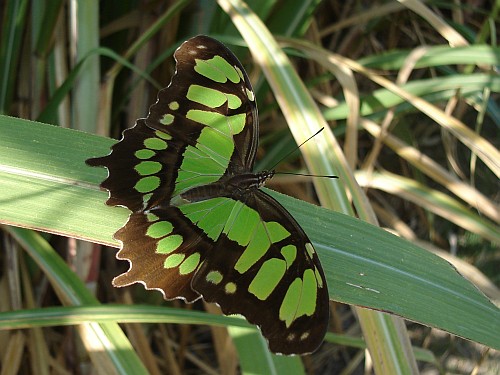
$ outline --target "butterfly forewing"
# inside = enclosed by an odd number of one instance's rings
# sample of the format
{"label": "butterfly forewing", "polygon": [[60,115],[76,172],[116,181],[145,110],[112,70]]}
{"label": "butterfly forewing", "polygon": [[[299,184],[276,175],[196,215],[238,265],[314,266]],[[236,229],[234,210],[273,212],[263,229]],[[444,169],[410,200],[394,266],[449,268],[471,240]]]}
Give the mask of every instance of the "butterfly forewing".
{"label": "butterfly forewing", "polygon": [[182,159],[182,151],[186,145],[178,140],[170,139],[167,133],[157,131],[147,126],[144,119],[139,119],[133,128],[124,131],[122,140],[113,146],[111,154],[104,157],[89,159],[87,163],[94,166],[105,166],[109,172],[108,177],[101,183],[101,187],[107,189],[110,193],[106,204],[116,206],[125,206],[134,212],[143,211],[155,205],[167,204],[173,190],[176,174],[172,172],[178,169]]}
{"label": "butterfly forewing", "polygon": [[216,161],[221,156],[227,156],[232,162],[228,169],[239,173],[252,170],[258,142],[258,115],[253,90],[245,70],[232,52],[219,42],[206,36],[198,36],[185,42],[175,53],[176,71],[169,86],[159,92],[158,101],[151,107],[146,123],[152,128],[164,131],[174,124],[182,124],[167,132],[177,139],[181,139],[187,144],[194,146],[199,145],[201,149],[209,148]]}
{"label": "butterfly forewing", "polygon": [[87,160],[90,165],[106,167],[110,173],[100,186],[110,191],[107,204],[125,206],[132,211],[129,221],[114,235],[123,245],[116,257],[130,261],[130,270],[112,280],[115,287],[141,283],[149,289],[159,289],[166,299],[182,298],[190,303],[201,296],[206,300],[218,303],[226,314],[239,313],[260,327],[272,351],[285,354],[302,354],[314,351],[321,342],[327,329],[328,315],[328,295],[326,281],[317,256],[305,233],[289,213],[276,201],[258,188],[264,175],[252,174],[258,139],[258,123],[256,103],[250,82],[243,68],[235,56],[219,42],[206,36],[197,36],[187,41],[175,52],[176,72],[169,86],[161,91],[147,118],[138,120],[134,127],[125,131],[122,140],[113,146],[110,155]]}

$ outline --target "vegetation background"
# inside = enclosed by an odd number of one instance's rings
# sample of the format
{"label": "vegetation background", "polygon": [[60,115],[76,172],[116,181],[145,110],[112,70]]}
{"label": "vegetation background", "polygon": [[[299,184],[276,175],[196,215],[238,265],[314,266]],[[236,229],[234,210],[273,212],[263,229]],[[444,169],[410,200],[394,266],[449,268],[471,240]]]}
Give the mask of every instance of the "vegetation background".
{"label": "vegetation background", "polygon": [[[238,0],[188,1],[6,0],[0,3],[0,222],[2,226],[0,249],[0,374],[233,374],[237,373],[316,374],[406,373],[500,374],[500,312],[482,293],[498,306],[500,281],[499,137],[500,49],[497,45],[500,1],[317,1],[250,1],[247,6]],[[127,266],[114,259],[116,243],[111,236],[126,220],[127,211],[104,207],[105,194],[97,189],[106,172],[83,165],[86,158],[105,154],[113,141],[92,134],[119,139],[121,132],[146,114],[159,89],[168,84],[175,68],[172,53],[183,41],[197,34],[208,34],[226,43],[240,58],[255,86],[260,112],[259,170],[273,165],[291,149],[326,123],[329,128],[278,167],[283,170],[340,175],[340,181],[277,176],[268,187],[345,214],[340,215],[282,198],[317,245],[328,279],[332,300],[330,332],[320,350],[306,357],[280,357],[270,354],[258,332],[236,317],[219,317],[213,305],[163,301],[159,293],[145,292],[142,286],[113,290],[110,280]],[[477,290],[431,252],[449,261],[483,292]],[[390,315],[350,305],[389,311],[427,325],[412,323]],[[398,235],[400,239],[347,216],[355,216]],[[366,284],[360,284],[358,276],[368,276]],[[371,294],[376,289],[391,293]]]}

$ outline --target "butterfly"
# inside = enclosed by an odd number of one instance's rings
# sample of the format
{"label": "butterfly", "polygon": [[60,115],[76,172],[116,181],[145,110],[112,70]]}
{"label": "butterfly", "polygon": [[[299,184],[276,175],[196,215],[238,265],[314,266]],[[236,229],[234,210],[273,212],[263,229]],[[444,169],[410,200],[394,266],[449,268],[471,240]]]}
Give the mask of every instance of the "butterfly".
{"label": "butterfly", "polygon": [[109,191],[108,205],[127,207],[131,212],[128,222],[113,235],[122,245],[116,258],[129,261],[129,270],[113,279],[113,286],[121,287],[141,282],[147,289],[159,290],[167,300],[182,299],[189,303],[201,298],[208,302],[217,303],[225,314],[241,314],[251,323],[259,327],[272,352],[288,355],[312,353],[321,343],[327,330],[329,317],[329,301],[326,280],[318,256],[304,231],[284,207],[259,187],[274,175],[274,171],[253,172],[258,144],[258,114],[254,91],[242,65],[230,50],[217,40],[201,35],[187,40],[175,51],[176,71],[169,86],[159,92],[157,102],[151,106],[147,118],[139,119],[133,127],[124,131],[122,139],[114,145],[109,155],[88,159],[88,165],[106,167],[109,175],[99,186]]}

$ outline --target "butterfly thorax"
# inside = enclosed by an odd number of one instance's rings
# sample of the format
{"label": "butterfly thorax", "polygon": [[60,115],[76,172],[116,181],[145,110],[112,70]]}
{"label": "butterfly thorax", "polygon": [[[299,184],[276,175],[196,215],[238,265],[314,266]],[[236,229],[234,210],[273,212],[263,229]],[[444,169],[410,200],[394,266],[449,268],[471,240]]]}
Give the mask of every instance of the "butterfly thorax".
{"label": "butterfly thorax", "polygon": [[219,181],[209,184],[195,187],[182,193],[177,197],[173,197],[170,203],[173,205],[178,205],[184,203],[196,202],[206,200],[217,197],[227,197],[240,198],[263,186],[267,180],[271,179],[274,175],[276,171],[272,170],[270,171],[263,171],[256,173],[245,173],[222,177]]}

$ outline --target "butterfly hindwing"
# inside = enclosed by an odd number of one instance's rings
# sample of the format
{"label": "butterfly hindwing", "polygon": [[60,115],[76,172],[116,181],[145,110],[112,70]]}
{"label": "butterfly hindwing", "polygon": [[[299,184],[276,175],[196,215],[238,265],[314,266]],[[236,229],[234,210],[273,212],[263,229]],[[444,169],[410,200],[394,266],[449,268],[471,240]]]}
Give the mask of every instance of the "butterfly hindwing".
{"label": "butterfly hindwing", "polygon": [[239,313],[260,327],[272,351],[285,354],[300,354],[312,352],[319,346],[327,329],[328,315],[328,295],[326,281],[317,256],[307,236],[290,214],[274,199],[257,188],[273,174],[252,173],[258,141],[258,118],[254,95],[249,79],[237,58],[222,43],[205,36],[197,36],[182,44],[175,53],[176,71],[169,86],[160,92],[146,119],[139,119],[134,127],[125,131],[122,139],[114,145],[109,155],[88,160],[89,165],[107,167],[109,175],[100,185],[109,191],[108,205],[124,206],[132,211],[128,221],[114,236],[123,244],[116,258],[130,261],[130,269],[113,280],[113,285],[120,287],[141,282],[146,288],[160,290],[166,299],[182,298],[189,303],[203,296],[206,301],[218,303],[226,314]]}
{"label": "butterfly hindwing", "polygon": [[309,240],[301,228],[286,210],[270,196],[260,190],[256,190],[242,201],[235,201],[231,214],[213,249],[194,277],[192,287],[200,293],[206,301],[218,303],[226,314],[238,313],[244,315],[250,322],[259,326],[273,352],[282,354],[309,353],[315,350],[321,342],[328,325],[328,294],[325,277],[317,256]]}
{"label": "butterfly hindwing", "polygon": [[192,289],[191,282],[194,274],[211,250],[214,243],[205,239],[205,235],[182,215],[175,207],[152,209],[146,213],[140,212],[132,213],[126,225],[116,232],[114,237],[122,242],[123,246],[117,255],[118,259],[128,260],[130,265],[129,270],[113,279],[113,286],[121,287],[140,282],[148,289],[153,289],[161,291],[165,299],[181,298],[188,302],[192,302],[201,297],[199,293]]}

